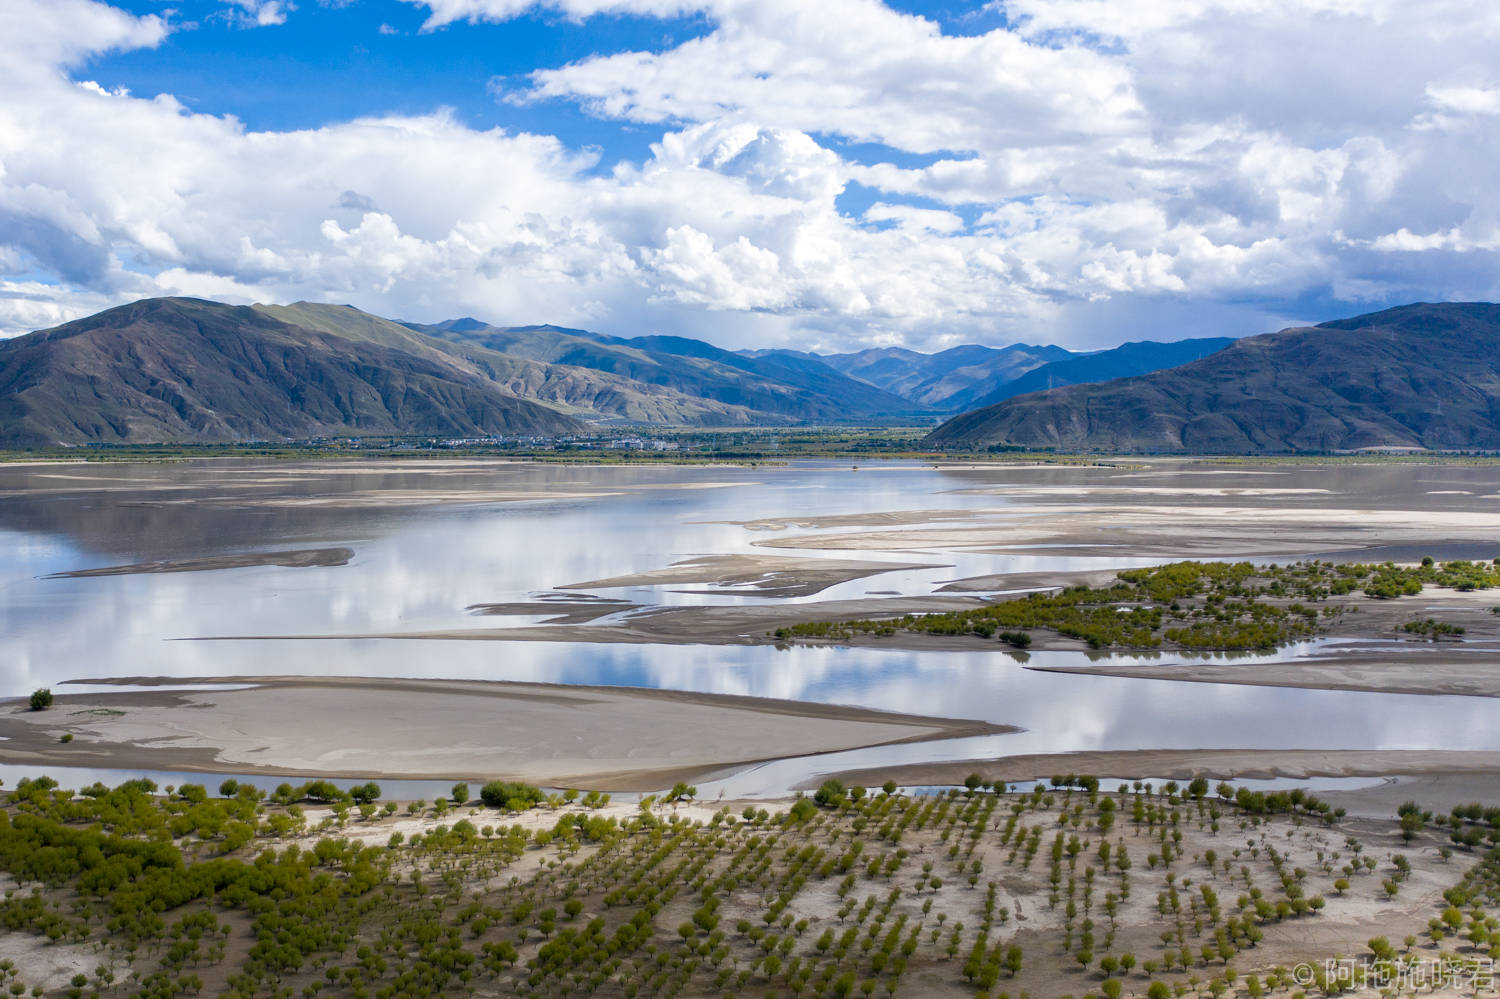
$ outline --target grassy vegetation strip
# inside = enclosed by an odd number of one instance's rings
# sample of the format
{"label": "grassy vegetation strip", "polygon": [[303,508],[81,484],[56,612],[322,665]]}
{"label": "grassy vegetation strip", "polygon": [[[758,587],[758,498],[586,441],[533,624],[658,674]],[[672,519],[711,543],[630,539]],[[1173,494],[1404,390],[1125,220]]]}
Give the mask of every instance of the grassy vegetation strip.
{"label": "grassy vegetation strip", "polygon": [[[1188,561],[1151,568],[1122,571],[1114,584],[1104,587],[1073,586],[1056,593],[1036,593],[968,610],[890,618],[798,623],[774,630],[777,640],[849,640],[858,635],[889,636],[902,632],[947,636],[995,637],[1019,649],[1031,644],[1028,629],[1041,629],[1086,642],[1091,648],[1154,649],[1164,646],[1199,650],[1270,650],[1316,635],[1342,611],[1338,606],[1310,606],[1359,592],[1379,600],[1419,594],[1425,585],[1471,590],[1500,587],[1500,560],[1490,563],[1424,560],[1421,565],[1343,564],[1314,560],[1284,566]],[[1462,632],[1434,623],[1433,628],[1407,629],[1431,637],[1455,637]]]}

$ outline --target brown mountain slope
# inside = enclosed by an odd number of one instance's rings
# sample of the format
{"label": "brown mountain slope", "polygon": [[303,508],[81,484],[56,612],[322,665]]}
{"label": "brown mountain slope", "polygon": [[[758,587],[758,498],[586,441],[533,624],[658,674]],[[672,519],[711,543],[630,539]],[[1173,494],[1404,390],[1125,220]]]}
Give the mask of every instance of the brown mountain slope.
{"label": "brown mountain slope", "polygon": [[928,445],[947,447],[1021,446],[1159,453],[1253,453],[1312,452],[1383,446],[1471,449],[1500,449],[1500,304],[1450,303],[1405,306],[1351,319],[1243,339],[1202,360],[1139,377],[1063,388],[1016,397],[950,420],[926,438]]}
{"label": "brown mountain slope", "polygon": [[778,422],[778,414],[760,413],[746,407],[728,404],[578,365],[553,363],[500,352],[472,343],[442,339],[344,305],[299,302],[289,306],[255,305],[257,311],[285,322],[368,343],[375,343],[412,353],[493,381],[508,393],[575,415],[621,421],[695,426],[743,425]]}
{"label": "brown mountain slope", "polygon": [[51,329],[0,343],[0,446],[31,447],[94,442],[231,441],[370,434],[434,434],[463,436],[502,433],[558,434],[583,429],[581,422],[531,401],[516,398],[489,381],[438,359],[286,323],[253,309],[190,299],[154,299],[138,302]]}
{"label": "brown mountain slope", "polygon": [[738,354],[691,338],[655,335],[627,339],[555,326],[497,327],[466,319],[412,329],[448,341],[465,351],[480,348],[509,357],[581,368],[621,379],[641,391],[663,391],[748,413],[759,423],[891,421],[921,419],[931,410],[837,371],[812,356],[779,351]]}

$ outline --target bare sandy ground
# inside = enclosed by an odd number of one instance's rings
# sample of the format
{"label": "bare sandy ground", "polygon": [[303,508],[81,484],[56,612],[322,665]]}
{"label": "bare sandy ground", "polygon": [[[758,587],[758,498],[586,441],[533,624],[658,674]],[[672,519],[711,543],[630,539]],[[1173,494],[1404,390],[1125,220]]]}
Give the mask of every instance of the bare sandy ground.
{"label": "bare sandy ground", "polygon": [[1222,780],[1327,777],[1463,776],[1484,778],[1495,791],[1500,791],[1500,751],[1364,750],[1151,749],[1020,755],[993,759],[914,764],[845,772],[835,775],[847,784],[878,785],[890,779],[903,786],[961,785],[969,774],[978,773],[986,782],[1044,780],[1060,774],[1075,774],[1122,779],[1154,778],[1186,780],[1199,776]]}
{"label": "bare sandy ground", "polygon": [[1492,655],[1455,660],[1455,653],[1425,651],[1396,659],[1344,654],[1304,658],[1272,663],[1256,661],[1039,667],[1027,666],[1040,671],[1193,682],[1414,694],[1500,697],[1500,659]]}
{"label": "bare sandy ground", "polygon": [[752,520],[726,522],[754,531],[781,531],[789,528],[812,529],[859,527],[888,527],[982,519],[1002,515],[1008,511],[999,507],[990,509],[940,509],[909,511],[868,511],[846,514],[771,517]]}
{"label": "bare sandy ground", "polygon": [[1094,587],[1108,586],[1115,581],[1117,574],[1114,570],[1062,572],[1027,572],[991,574],[954,580],[938,587],[936,592],[995,592],[1028,590],[1054,590],[1079,585]]}
{"label": "bare sandy ground", "polygon": [[[920,517],[921,512],[890,515],[907,528],[766,538],[755,542],[759,547],[843,551],[938,551],[952,549],[1005,553],[1022,544],[1035,554],[1047,549],[1072,549],[1072,553],[1183,558],[1206,558],[1300,554],[1429,541],[1437,535],[1447,540],[1493,543],[1500,530],[1500,507],[1495,511],[1308,507],[1284,502],[1288,496],[1242,496],[1262,502],[1237,505],[1155,502],[1170,497],[1130,496],[1130,501],[1111,504],[1047,502],[1046,496],[1005,509],[1003,522],[942,527],[918,527],[967,514],[969,519],[992,517],[994,510],[941,511],[942,517]],[[765,519],[754,523],[769,531],[779,522]],[[818,518],[818,526],[835,526],[835,518]],[[863,524],[857,516],[846,521],[850,527]]]}
{"label": "bare sandy ground", "polygon": [[158,573],[192,572],[263,566],[272,566],[296,568],[313,567],[330,567],[346,565],[354,554],[353,550],[345,547],[334,547],[239,554],[190,559],[161,560],[106,567],[75,570],[52,574],[46,578],[75,578]]}
{"label": "bare sandy ground", "polygon": [[[234,677],[190,682],[171,678],[78,681],[87,683],[185,686],[189,689],[59,695],[52,710],[34,713],[18,702],[0,711],[0,762],[218,772],[228,770],[325,777],[515,779],[537,784],[623,790],[653,790],[750,762],[867,746],[1011,731],[985,722],[947,720],[789,701],[640,689],[466,681],[341,678]],[[251,683],[235,690],[191,690],[192,684]],[[75,735],[71,743],[58,742],[64,732]]]}
{"label": "bare sandy ground", "polygon": [[[507,628],[469,628],[406,632],[287,635],[199,636],[198,641],[313,639],[397,639],[420,640],[577,642],[613,644],[725,645],[770,643],[775,628],[794,623],[853,619],[971,609],[985,602],[968,595],[829,600],[785,605],[682,606],[656,608],[632,615],[620,623],[535,625]],[[975,649],[975,639],[902,634],[897,640],[879,639],[884,647],[918,649]],[[984,647],[995,648],[996,643],[989,641]]]}
{"label": "bare sandy ground", "polygon": [[[620,495],[619,491],[594,489],[588,490],[494,489],[448,490],[425,488],[407,489],[376,489],[333,495],[283,495],[225,498],[206,501],[235,507],[294,508],[322,508],[345,509],[409,507],[455,504],[483,504],[611,497]],[[206,502],[198,499],[163,500],[164,504]]]}
{"label": "bare sandy ground", "polygon": [[[537,463],[495,458],[467,460],[371,460],[351,457],[347,459],[250,463],[239,467],[229,458],[209,476],[187,482],[150,474],[131,474],[132,465],[74,463],[65,471],[19,472],[0,485],[0,496],[34,497],[48,494],[137,493],[143,505],[168,507],[189,503],[228,508],[271,508],[354,509],[539,501],[617,496],[629,491],[718,489],[739,486],[747,483],[678,481],[629,483],[604,487],[582,475],[573,482],[550,476],[537,480]],[[20,463],[0,463],[0,472],[23,468]],[[687,471],[698,466],[674,466],[674,471]]]}
{"label": "bare sandy ground", "polygon": [[571,601],[541,600],[520,602],[476,604],[465,608],[472,614],[483,616],[542,616],[547,618],[540,623],[546,625],[563,625],[584,624],[612,614],[639,609],[642,605],[620,600],[612,600],[604,598],[580,599]]}
{"label": "bare sandy ground", "polygon": [[1367,787],[1347,791],[1325,792],[1318,794],[1335,806],[1344,807],[1350,815],[1372,817],[1390,817],[1405,801],[1415,801],[1436,815],[1446,815],[1459,805],[1478,802],[1488,805],[1500,802],[1500,768],[1493,772],[1447,773],[1389,776]]}
{"label": "bare sandy ground", "polygon": [[619,576],[563,585],[560,590],[586,590],[693,583],[747,587],[764,596],[787,597],[811,596],[833,585],[888,572],[943,567],[933,564],[736,554],[701,556],[677,562],[668,567]]}

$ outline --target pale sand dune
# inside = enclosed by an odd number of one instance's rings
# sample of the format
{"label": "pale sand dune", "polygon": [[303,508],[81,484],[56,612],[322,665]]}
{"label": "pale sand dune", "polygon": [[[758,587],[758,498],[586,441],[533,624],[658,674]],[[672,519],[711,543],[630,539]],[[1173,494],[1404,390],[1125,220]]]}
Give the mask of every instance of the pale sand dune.
{"label": "pale sand dune", "polygon": [[[462,681],[346,678],[230,677],[210,681],[253,684],[237,690],[182,690],[59,695],[51,711],[30,712],[20,702],[0,712],[0,761],[74,766],[389,778],[507,778],[541,784],[647,791],[754,761],[876,745],[1012,731],[1004,726],[768,699],[624,688]],[[139,678],[78,682],[186,686],[210,682]],[[58,743],[63,731],[75,734],[73,743]]]}

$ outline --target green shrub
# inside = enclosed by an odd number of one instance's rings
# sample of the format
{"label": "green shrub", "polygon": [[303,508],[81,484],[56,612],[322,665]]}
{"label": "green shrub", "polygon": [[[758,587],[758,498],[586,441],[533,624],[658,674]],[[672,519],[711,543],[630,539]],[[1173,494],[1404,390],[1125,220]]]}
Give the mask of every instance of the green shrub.
{"label": "green shrub", "polygon": [[838,779],[830,779],[823,782],[814,794],[814,800],[818,805],[827,806],[835,806],[845,800],[846,793],[844,785]]}
{"label": "green shrub", "polygon": [[349,796],[356,804],[374,803],[381,797],[381,788],[376,782],[369,782],[363,785],[359,785],[350,789]]}
{"label": "green shrub", "polygon": [[481,788],[480,797],[485,805],[496,808],[504,807],[514,811],[526,810],[544,801],[544,796],[539,788],[521,783],[496,780],[486,784]]}

